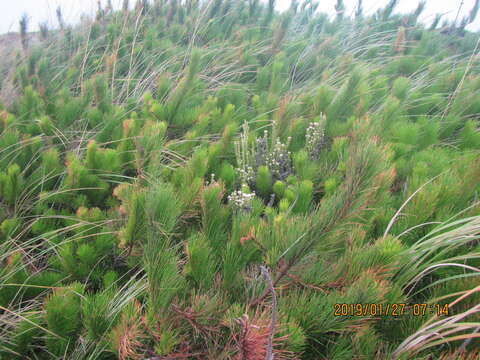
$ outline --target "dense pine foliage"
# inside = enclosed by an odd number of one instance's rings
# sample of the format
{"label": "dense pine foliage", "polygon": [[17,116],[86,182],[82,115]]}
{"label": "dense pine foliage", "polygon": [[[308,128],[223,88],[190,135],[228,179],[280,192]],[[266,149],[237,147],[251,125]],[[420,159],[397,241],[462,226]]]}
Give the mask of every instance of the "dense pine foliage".
{"label": "dense pine foliage", "polygon": [[[126,0],[121,10],[99,7],[96,18],[70,28],[57,10],[59,30],[42,25],[37,42],[29,41],[27,17],[21,20],[22,49],[0,74],[0,89],[14,88],[0,109],[0,359],[396,359],[477,358],[480,332],[479,244],[480,114],[479,36],[464,29],[476,16],[478,1],[468,17],[449,24],[438,17],[428,28],[418,22],[424,2],[411,14],[395,15],[395,0],[371,16],[364,16],[360,0],[354,18],[346,17],[343,1],[337,1],[335,18],[317,12],[317,1],[293,2],[288,12],[277,13],[274,0],[140,1],[133,5]],[[363,305],[407,304],[405,313],[376,314]],[[335,314],[338,304],[353,304],[355,313]],[[412,304],[426,304],[419,315]]]}

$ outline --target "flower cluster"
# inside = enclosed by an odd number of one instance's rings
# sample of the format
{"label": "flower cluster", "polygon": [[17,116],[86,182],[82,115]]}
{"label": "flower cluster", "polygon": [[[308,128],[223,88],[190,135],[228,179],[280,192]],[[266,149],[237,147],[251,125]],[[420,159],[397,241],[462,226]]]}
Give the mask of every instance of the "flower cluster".
{"label": "flower cluster", "polygon": [[311,122],[306,131],[306,149],[311,159],[318,159],[319,156],[326,143],[325,138],[325,133],[324,122],[320,121]]}
{"label": "flower cluster", "polygon": [[293,169],[291,157],[291,153],[288,149],[289,142],[292,140],[289,136],[287,144],[282,144],[278,138],[266,158],[266,164],[271,172],[274,180],[284,180],[293,173]]}
{"label": "flower cluster", "polygon": [[255,179],[255,170],[252,166],[248,165],[245,165],[244,168],[238,168],[236,169],[239,175],[241,182],[244,183],[251,185],[254,183]]}
{"label": "flower cluster", "polygon": [[248,193],[244,192],[241,190],[237,190],[228,196],[228,201],[231,205],[232,204],[235,209],[236,210],[251,211],[252,209],[252,203],[254,196],[255,198],[255,193]]}
{"label": "flower cluster", "polygon": [[252,185],[254,182],[256,171],[254,168],[254,163],[253,159],[255,155],[255,149],[251,148],[248,141],[249,137],[249,130],[248,123],[244,123],[242,127],[242,131],[240,135],[240,140],[235,143],[235,151],[237,162],[238,167],[237,168],[241,182],[247,184]]}
{"label": "flower cluster", "polygon": [[285,180],[289,175],[293,174],[293,165],[290,151],[288,149],[292,137],[289,137],[286,144],[283,144],[278,137],[275,141],[270,139],[269,131],[265,130],[262,137],[256,137],[254,146],[251,146],[248,142],[249,129],[247,124],[244,124],[243,131],[240,135],[240,140],[236,142],[235,146],[238,167],[237,170],[241,182],[247,184],[252,188],[256,187],[255,183],[258,170],[261,166],[266,166],[271,173],[273,180]]}

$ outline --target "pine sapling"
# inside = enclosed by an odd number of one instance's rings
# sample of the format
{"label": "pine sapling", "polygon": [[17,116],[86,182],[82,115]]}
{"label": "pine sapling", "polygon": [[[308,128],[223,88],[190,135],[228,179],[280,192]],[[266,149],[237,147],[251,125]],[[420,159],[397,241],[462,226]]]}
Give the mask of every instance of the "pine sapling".
{"label": "pine sapling", "polygon": [[266,199],[270,195],[272,188],[272,176],[267,166],[260,166],[258,169],[256,177],[256,181],[255,183],[258,194]]}
{"label": "pine sapling", "polygon": [[59,288],[47,299],[45,307],[48,329],[57,336],[47,335],[47,345],[50,351],[58,356],[62,356],[72,349],[75,343],[77,335],[81,327],[81,304],[80,296],[82,296],[83,290],[82,284],[75,283],[66,288]]}
{"label": "pine sapling", "polygon": [[0,173],[0,186],[1,194],[4,200],[11,205],[14,205],[23,190],[24,180],[20,168],[17,164],[13,164],[8,168],[6,173]]}

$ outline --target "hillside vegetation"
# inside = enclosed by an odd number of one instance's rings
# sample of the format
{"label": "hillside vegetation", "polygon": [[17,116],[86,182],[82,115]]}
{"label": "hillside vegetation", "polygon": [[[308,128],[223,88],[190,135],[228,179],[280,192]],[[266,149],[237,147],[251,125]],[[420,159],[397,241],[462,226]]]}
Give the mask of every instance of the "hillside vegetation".
{"label": "hillside vegetation", "polygon": [[479,209],[480,173],[480,88],[479,35],[464,28],[476,18],[479,0],[468,17],[444,23],[439,15],[428,27],[418,22],[426,2],[409,14],[395,15],[395,0],[372,15],[364,16],[360,0],[354,17],[346,16],[343,1],[337,0],[335,17],[317,12],[318,1],[294,1],[288,11],[277,13],[274,1],[244,0],[140,0],[132,5],[126,0],[121,10],[99,7],[96,18],[69,27],[58,8],[58,30],[42,26],[34,41],[29,41],[27,17],[21,19],[21,46],[17,55],[0,64],[0,193],[0,359],[224,359],[245,360],[318,359],[477,359],[480,342],[480,218]]}

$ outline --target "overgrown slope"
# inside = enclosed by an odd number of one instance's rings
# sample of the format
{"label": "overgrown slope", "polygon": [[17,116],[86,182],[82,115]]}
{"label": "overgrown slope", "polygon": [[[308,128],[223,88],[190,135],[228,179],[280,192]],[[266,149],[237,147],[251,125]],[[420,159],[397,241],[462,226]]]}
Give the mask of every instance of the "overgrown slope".
{"label": "overgrown slope", "polygon": [[478,118],[480,113],[479,36],[464,29],[476,16],[478,2],[468,18],[439,26],[440,17],[428,29],[417,22],[425,3],[408,15],[394,15],[395,0],[371,16],[363,16],[360,0],[354,19],[344,15],[343,1],[337,1],[335,19],[317,12],[317,1],[294,2],[284,14],[275,11],[275,1],[139,1],[134,5],[125,0],[123,11],[100,7],[95,19],[70,28],[57,10],[60,30],[41,29],[38,45],[27,41],[27,23],[22,24],[23,47],[15,61],[1,72],[1,90],[19,94],[0,107],[0,353],[1,359],[388,359],[475,358],[478,354],[480,297],[478,284],[480,219],[478,203],[480,171]]}

